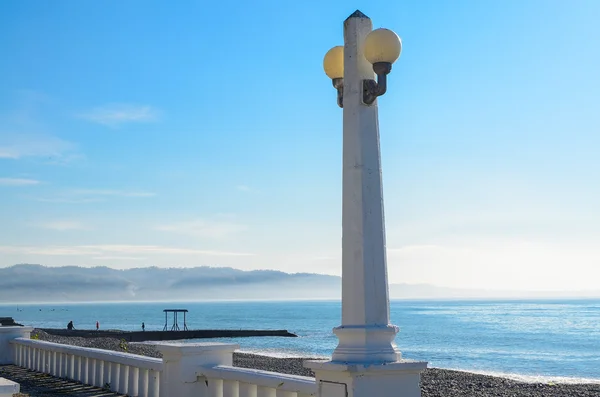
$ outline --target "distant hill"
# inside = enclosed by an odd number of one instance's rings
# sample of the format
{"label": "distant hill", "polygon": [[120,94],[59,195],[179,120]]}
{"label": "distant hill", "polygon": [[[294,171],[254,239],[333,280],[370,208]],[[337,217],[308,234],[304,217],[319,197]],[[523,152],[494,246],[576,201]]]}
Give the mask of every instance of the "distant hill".
{"label": "distant hill", "polygon": [[[226,267],[165,268],[151,267],[120,270],[104,267],[85,268],[73,266],[51,267],[29,264],[22,264],[0,269],[0,302],[117,301],[174,300],[241,299],[339,299],[341,295],[341,277],[308,273],[288,273],[270,270],[244,271]],[[502,297],[600,297],[600,291],[568,293],[531,293],[503,291],[470,290],[439,287],[431,285],[391,284],[389,297],[405,299],[485,298]]]}

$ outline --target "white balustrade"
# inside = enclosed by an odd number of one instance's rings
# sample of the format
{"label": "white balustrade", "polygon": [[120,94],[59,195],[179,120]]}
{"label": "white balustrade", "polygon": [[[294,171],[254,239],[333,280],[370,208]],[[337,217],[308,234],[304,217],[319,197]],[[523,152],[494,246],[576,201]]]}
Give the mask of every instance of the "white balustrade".
{"label": "white balustrade", "polygon": [[222,365],[202,368],[197,372],[198,379],[198,383],[204,383],[208,389],[208,396],[213,397],[305,397],[317,395],[317,387],[314,378],[308,377],[284,374],[266,371]]}
{"label": "white balustrade", "polygon": [[[16,365],[29,369],[103,388],[107,387],[113,392],[134,397],[194,397],[198,396],[215,397],[306,397],[318,395],[317,385],[314,378],[244,368],[232,367],[233,352],[239,345],[208,343],[204,344],[162,343],[157,346],[163,354],[163,359],[152,358],[126,353],[90,348],[79,347],[17,337],[10,342],[13,350],[11,354]],[[160,394],[161,384],[164,389]]]}
{"label": "white balustrade", "polygon": [[13,350],[12,356],[16,365],[55,376],[74,380],[85,384],[89,384],[99,387],[109,386],[111,391],[134,397],[159,397],[160,381],[163,364],[161,359],[99,349],[79,347],[23,338],[17,338],[10,341]]}

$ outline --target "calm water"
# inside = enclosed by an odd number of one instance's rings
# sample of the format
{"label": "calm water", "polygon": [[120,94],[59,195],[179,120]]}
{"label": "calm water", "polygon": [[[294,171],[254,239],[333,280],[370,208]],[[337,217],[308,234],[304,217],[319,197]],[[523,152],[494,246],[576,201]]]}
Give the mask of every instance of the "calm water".
{"label": "calm water", "polygon": [[[428,361],[430,366],[486,373],[524,375],[531,380],[535,377],[562,377],[600,380],[600,300],[581,300],[577,301],[393,301],[391,307],[391,321],[402,329],[396,340],[404,357]],[[185,308],[189,310],[187,322],[189,328],[238,329],[287,329],[299,335],[299,338],[237,338],[219,340],[240,343],[241,350],[283,356],[329,356],[336,345],[337,340],[331,331],[340,322],[340,303],[304,301],[284,302],[253,302],[138,303],[84,304],[34,304],[14,305],[0,305],[0,316],[11,316],[21,323],[37,327],[64,328],[69,320],[73,320],[76,328],[94,328],[97,320],[103,329],[140,330],[141,321],[145,322],[147,330],[163,328],[165,320],[162,308]]]}

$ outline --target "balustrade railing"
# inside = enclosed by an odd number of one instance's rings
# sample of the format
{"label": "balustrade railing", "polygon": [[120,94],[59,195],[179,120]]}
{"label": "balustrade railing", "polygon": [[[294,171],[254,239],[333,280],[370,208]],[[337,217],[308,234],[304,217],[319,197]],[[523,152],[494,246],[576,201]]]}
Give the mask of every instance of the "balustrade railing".
{"label": "balustrade railing", "polygon": [[87,348],[22,338],[15,338],[11,342],[13,353],[13,361],[15,365],[54,376],[69,379],[135,397],[159,397],[160,375],[163,368],[163,363],[161,359],[131,354],[93,348]]}
{"label": "balustrade railing", "polygon": [[208,397],[308,397],[317,395],[317,386],[314,378],[284,374],[259,370],[220,365],[218,366],[201,368],[197,373],[199,383],[205,383],[208,389]]}
{"label": "balustrade railing", "polygon": [[[196,345],[174,344],[169,348],[184,353],[164,360],[121,352],[67,345],[24,338],[17,338],[10,341],[14,364],[28,369],[102,388],[125,395],[136,397],[173,397],[177,396],[236,397],[308,397],[319,395],[315,378],[230,366],[235,345],[214,344]],[[184,379],[179,376],[182,371],[190,370],[192,378]],[[220,359],[215,359],[215,349],[222,349],[223,355]],[[196,349],[194,356],[186,355],[186,349]],[[166,378],[167,368],[171,368],[170,372],[171,376],[170,381]],[[192,361],[184,362],[180,361],[184,357]],[[163,344],[162,349],[170,347]],[[162,384],[163,390],[159,393]]]}

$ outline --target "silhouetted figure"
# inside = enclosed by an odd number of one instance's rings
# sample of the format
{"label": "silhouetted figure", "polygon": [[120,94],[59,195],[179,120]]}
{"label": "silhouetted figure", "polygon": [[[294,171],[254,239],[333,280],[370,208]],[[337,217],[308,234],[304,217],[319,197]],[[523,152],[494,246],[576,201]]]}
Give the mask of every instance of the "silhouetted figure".
{"label": "silhouetted figure", "polygon": [[145,331],[145,324],[143,321],[141,327],[142,327],[142,331]]}
{"label": "silhouetted figure", "polygon": [[96,325],[96,329],[98,332],[99,328],[99,323],[97,320]]}
{"label": "silhouetted figure", "polygon": [[73,322],[72,320],[68,323],[67,328],[69,330],[73,330],[74,328]]}

